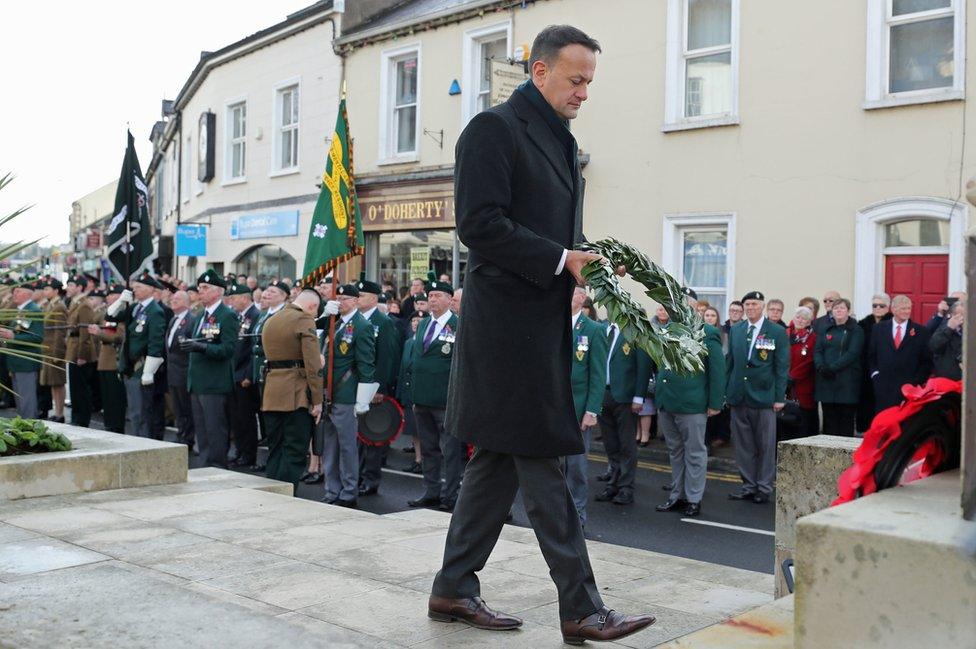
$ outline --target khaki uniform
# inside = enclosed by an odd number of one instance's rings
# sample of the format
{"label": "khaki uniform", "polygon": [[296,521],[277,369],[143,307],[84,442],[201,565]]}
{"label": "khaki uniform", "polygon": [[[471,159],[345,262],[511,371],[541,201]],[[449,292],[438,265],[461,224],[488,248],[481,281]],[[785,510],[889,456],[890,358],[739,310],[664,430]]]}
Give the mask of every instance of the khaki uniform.
{"label": "khaki uniform", "polygon": [[309,409],[323,402],[323,382],[321,374],[321,363],[314,319],[297,306],[287,305],[272,318],[267,319],[261,332],[262,344],[267,360],[267,371],[262,402],[269,450],[267,477],[296,484],[304,469],[313,425]]}
{"label": "khaki uniform", "polygon": [[99,346],[97,366],[98,383],[102,399],[102,406],[105,429],[124,434],[126,407],[126,396],[124,386],[118,374],[118,353],[125,336],[125,324],[117,321],[102,313],[100,322]]}
{"label": "khaki uniform", "polygon": [[56,297],[44,305],[42,309],[45,314],[44,325],[43,354],[50,357],[40,369],[39,382],[41,386],[62,386],[66,384],[67,380],[63,362],[66,350],[66,331],[64,327],[67,321],[67,310],[61,298]]}
{"label": "khaki uniform", "polygon": [[[92,387],[96,380],[96,372],[95,363],[97,359],[94,338],[86,331],[89,324],[97,323],[94,312],[87,302],[87,294],[79,294],[72,299],[67,312],[67,334],[65,358],[68,364],[68,377],[72,406],[70,424],[89,427],[93,406],[93,396]],[[83,365],[78,365],[77,360],[86,361]]]}

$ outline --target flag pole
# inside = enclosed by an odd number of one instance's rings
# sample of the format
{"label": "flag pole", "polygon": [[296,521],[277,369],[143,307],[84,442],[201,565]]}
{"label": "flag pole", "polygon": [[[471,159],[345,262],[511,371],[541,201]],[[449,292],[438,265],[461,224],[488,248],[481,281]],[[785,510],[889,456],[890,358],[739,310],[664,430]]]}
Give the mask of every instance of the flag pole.
{"label": "flag pole", "polygon": [[[127,213],[125,221],[126,231],[125,256],[125,275],[123,284],[127,289],[129,286],[129,281],[131,274],[131,232],[130,228],[131,220],[131,215]],[[127,122],[127,135],[126,158],[128,155],[128,139],[131,134],[128,128]],[[130,190],[129,195],[129,207],[132,208],[132,193]]]}
{"label": "flag pole", "polygon": [[[327,364],[327,385],[328,407],[330,409],[333,402],[333,398],[334,356],[334,347],[335,323],[336,316],[331,314],[329,318],[328,341],[328,345],[329,352]],[[332,269],[331,295],[331,299],[336,299],[336,295],[338,267]]]}

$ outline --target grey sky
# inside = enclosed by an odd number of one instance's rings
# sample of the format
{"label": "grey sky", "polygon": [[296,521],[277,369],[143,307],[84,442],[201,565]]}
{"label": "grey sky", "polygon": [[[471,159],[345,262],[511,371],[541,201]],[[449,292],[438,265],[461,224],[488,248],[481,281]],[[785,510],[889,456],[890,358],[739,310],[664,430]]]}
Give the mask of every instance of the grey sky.
{"label": "grey sky", "polygon": [[268,3],[221,0],[156,2],[100,0],[93,2],[19,2],[6,5],[0,27],[0,60],[3,66],[3,100],[0,104],[0,175],[12,170],[18,178],[0,194],[0,215],[27,203],[36,205],[28,213],[0,229],[0,241],[48,235],[43,244],[67,242],[71,201],[117,178],[124,152],[127,121],[135,138],[140,162],[144,172],[151,158],[150,129],[160,115],[160,100],[174,98],[204,50],[215,50],[284,19],[288,13],[312,4],[314,0],[277,0]]}

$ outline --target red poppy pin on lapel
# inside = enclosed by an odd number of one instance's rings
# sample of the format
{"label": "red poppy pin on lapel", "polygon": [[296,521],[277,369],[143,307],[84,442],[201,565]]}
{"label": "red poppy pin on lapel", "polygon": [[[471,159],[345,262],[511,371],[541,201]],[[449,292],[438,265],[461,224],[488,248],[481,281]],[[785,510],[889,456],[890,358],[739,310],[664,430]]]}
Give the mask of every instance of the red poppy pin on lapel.
{"label": "red poppy pin on lapel", "polygon": [[911,337],[915,336],[915,331],[914,329],[910,329],[909,332],[909,336]]}

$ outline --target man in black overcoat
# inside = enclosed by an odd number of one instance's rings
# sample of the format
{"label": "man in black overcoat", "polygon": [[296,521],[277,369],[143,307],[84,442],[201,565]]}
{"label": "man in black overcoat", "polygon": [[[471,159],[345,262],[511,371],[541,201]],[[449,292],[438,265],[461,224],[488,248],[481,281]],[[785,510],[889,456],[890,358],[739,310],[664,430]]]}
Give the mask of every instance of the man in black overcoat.
{"label": "man in black overcoat", "polygon": [[520,619],[490,610],[481,599],[477,572],[485,566],[519,488],[558,592],[563,639],[579,645],[585,639],[609,640],[633,633],[653,623],[653,616],[628,617],[605,608],[592,573],[577,511],[560,469],[559,457],[584,452],[571,389],[571,296],[584,264],[600,257],[572,249],[582,238],[583,182],[577,157],[577,145],[567,125],[577,115],[593,77],[599,44],[571,26],[550,26],[536,37],[530,58],[531,76],[506,102],[475,116],[459,138],[456,149],[455,193],[458,236],[469,249],[464,301],[465,317],[457,335],[447,407],[447,429],[477,448],[467,467],[448,534],[442,568],[434,580],[428,615],[439,621],[462,621],[482,629],[512,629],[522,624]]}
{"label": "man in black overcoat", "polygon": [[925,327],[910,320],[912,302],[907,296],[897,295],[891,301],[892,319],[882,321],[873,328],[868,357],[870,376],[874,390],[876,412],[900,404],[904,399],[901,389],[904,384],[920,385],[926,382],[932,372],[932,359],[928,344],[930,335]]}

